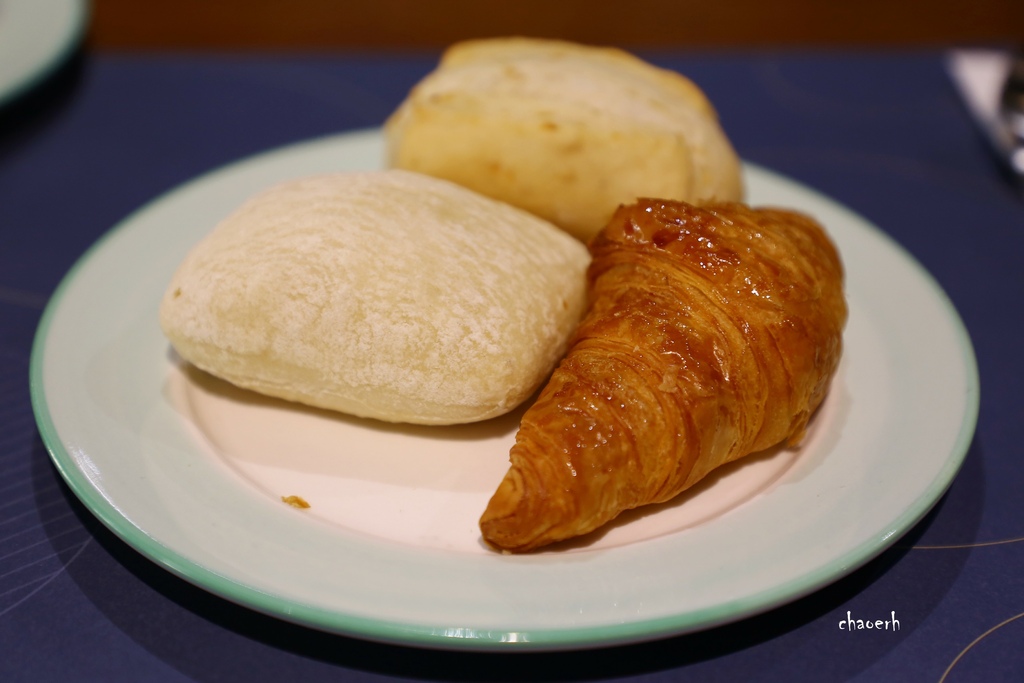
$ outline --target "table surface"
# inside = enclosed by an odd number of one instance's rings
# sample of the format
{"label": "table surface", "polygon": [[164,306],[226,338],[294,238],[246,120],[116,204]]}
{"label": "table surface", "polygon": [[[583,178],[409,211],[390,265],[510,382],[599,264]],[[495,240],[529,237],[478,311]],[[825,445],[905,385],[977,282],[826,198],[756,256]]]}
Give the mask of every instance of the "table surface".
{"label": "table surface", "polygon": [[[933,511],[891,549],[845,578],[805,598],[762,615],[704,632],[647,643],[583,652],[519,654],[445,653],[368,643],[283,623],[212,596],[150,563],[100,525],[61,482],[36,429],[29,398],[28,367],[33,335],[48,297],[74,262],[95,240],[132,211],[192,177],[247,155],[308,138],[379,125],[437,58],[435,53],[281,56],[78,54],[46,83],[0,112],[0,509],[0,681],[530,680],[973,681],[1024,680],[1024,468],[1020,458],[1024,434],[1022,336],[1024,281],[1024,201],[998,170],[949,84],[941,51],[695,53],[651,52],[642,56],[691,76],[708,93],[740,155],[822,191],[878,225],[917,258],[946,290],[970,332],[980,367],[982,398],[976,434],[957,479]],[[836,625],[849,613],[855,617],[897,614],[900,631],[846,632]]]}

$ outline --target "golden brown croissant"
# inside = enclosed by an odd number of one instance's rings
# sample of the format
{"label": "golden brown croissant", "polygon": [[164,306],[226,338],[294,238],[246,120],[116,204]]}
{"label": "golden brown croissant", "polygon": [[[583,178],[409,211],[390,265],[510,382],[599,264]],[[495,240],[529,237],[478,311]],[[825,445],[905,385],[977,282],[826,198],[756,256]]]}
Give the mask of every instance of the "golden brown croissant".
{"label": "golden brown croissant", "polygon": [[794,446],[802,436],[810,416],[823,399],[841,354],[841,336],[846,317],[842,266],[835,249],[819,225],[808,217],[784,210],[752,209],[740,204],[719,204],[698,208],[681,202],[645,200],[618,210],[607,227],[591,241],[590,308],[576,331],[569,351],[534,404],[525,414],[510,456],[511,466],[479,521],[485,542],[502,550],[523,551],[590,532],[631,508],[669,500],[721,465],[784,441]]}

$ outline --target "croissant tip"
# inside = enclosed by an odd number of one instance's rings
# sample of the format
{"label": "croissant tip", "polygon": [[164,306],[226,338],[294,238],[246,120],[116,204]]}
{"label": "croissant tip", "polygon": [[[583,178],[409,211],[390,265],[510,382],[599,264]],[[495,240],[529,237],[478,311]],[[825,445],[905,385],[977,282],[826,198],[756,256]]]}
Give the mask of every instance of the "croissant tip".
{"label": "croissant tip", "polygon": [[544,531],[527,522],[531,519],[531,500],[526,493],[529,489],[519,468],[513,466],[508,472],[495,492],[480,519],[479,524],[483,538],[488,546],[505,554],[526,552],[546,543],[541,538]]}
{"label": "croissant tip", "polygon": [[479,524],[484,540],[489,546],[502,551],[510,550],[509,538],[512,534],[512,529],[515,525],[516,514],[523,497],[522,477],[518,470],[513,468],[505,476],[490,500],[480,519]]}

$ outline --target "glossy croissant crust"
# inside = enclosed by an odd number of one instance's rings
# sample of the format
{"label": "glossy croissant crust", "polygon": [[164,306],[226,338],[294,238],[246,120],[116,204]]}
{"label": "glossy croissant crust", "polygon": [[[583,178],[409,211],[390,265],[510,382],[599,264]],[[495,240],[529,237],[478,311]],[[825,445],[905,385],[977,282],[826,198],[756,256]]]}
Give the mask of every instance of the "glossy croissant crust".
{"label": "glossy croissant crust", "polygon": [[682,202],[643,200],[618,210],[608,225],[591,243],[589,310],[576,331],[568,352],[535,403],[525,414],[510,456],[511,466],[479,521],[484,540],[497,549],[518,552],[588,533],[626,510],[671,499],[721,465],[782,442],[799,443],[809,419],[823,399],[840,358],[846,311],[841,260],[822,228],[810,218],[794,212],[725,203],[698,208]]}

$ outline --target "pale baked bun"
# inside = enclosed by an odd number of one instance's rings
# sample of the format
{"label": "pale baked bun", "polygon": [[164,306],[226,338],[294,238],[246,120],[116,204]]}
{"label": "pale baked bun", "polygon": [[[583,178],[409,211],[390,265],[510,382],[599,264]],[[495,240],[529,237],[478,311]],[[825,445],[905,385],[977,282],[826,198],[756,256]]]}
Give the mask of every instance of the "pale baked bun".
{"label": "pale baked bun", "polygon": [[239,386],[273,396],[364,417],[423,424],[472,422],[505,413],[530,396],[554,366],[583,310],[588,254],[582,245],[546,221],[443,180],[398,170],[313,176],[285,183],[256,195],[225,220],[189,253],[170,283],[160,308],[160,325],[178,353],[196,366]]}
{"label": "pale baked bun", "polygon": [[444,178],[527,210],[586,240],[602,229],[616,208],[644,196],[700,203],[712,200],[741,200],[743,193],[739,159],[719,124],[715,110],[698,87],[678,73],[658,68],[618,49],[590,47],[566,42],[521,38],[505,38],[462,42],[447,49],[437,69],[418,83],[385,124],[389,165]]}

